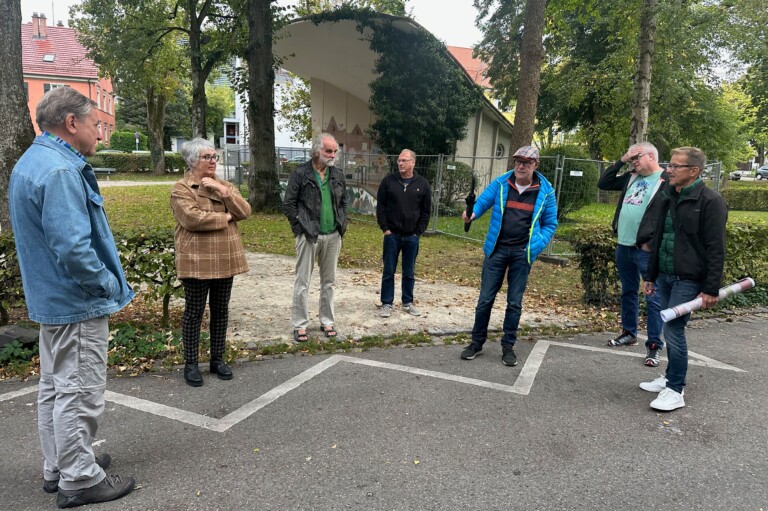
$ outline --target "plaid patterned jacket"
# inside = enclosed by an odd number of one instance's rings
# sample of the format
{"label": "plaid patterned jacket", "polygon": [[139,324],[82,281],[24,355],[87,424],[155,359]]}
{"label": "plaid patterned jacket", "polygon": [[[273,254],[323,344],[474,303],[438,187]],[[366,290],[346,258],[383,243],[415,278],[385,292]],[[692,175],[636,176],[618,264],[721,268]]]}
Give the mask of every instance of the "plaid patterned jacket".
{"label": "plaid patterned jacket", "polygon": [[[232,189],[228,198],[222,198],[217,191],[212,191],[200,186],[190,171],[184,177],[173,185],[170,202],[176,222],[175,235],[175,253],[177,274],[178,278],[210,279],[225,278],[247,272],[248,267],[236,222],[248,218],[252,212],[250,206],[233,184],[217,179]],[[227,222],[226,213],[233,215],[233,221]]]}

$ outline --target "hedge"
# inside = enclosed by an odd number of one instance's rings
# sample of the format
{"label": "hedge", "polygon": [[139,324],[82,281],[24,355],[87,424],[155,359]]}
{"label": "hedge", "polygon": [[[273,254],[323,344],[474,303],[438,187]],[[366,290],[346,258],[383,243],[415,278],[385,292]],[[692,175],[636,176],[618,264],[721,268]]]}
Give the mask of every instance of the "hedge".
{"label": "hedge", "polygon": [[[571,243],[576,251],[584,292],[583,299],[586,304],[601,305],[618,304],[620,296],[620,289],[617,270],[615,266],[615,255],[616,239],[609,227],[591,225],[574,229],[562,238]],[[753,278],[757,285],[755,290],[729,299],[729,303],[741,305],[768,303],[768,226],[751,224],[729,223],[726,227],[726,257],[724,271],[723,286],[748,276]]]}
{"label": "hedge", "polygon": [[148,150],[148,137],[140,132],[139,135],[139,145],[137,149],[136,145],[135,132],[124,130],[122,131],[117,131],[112,134],[110,138],[110,149],[122,151],[144,150]]}
{"label": "hedge", "polygon": [[721,194],[728,204],[730,209],[742,211],[768,211],[768,187],[764,186],[756,186],[753,188],[729,187],[721,190]]}
{"label": "hedge", "polygon": [[[118,172],[128,172],[132,173],[151,172],[152,166],[151,155],[147,153],[104,153],[102,152],[88,158],[88,162],[94,167],[114,168]],[[186,165],[181,156],[177,153],[166,153],[165,157],[166,173],[182,172],[186,169]]]}

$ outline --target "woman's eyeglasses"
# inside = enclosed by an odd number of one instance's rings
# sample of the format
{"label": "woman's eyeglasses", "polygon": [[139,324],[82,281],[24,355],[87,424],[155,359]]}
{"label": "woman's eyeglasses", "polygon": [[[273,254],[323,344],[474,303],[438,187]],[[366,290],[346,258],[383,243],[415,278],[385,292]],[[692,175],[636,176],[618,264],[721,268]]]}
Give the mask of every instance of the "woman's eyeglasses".
{"label": "woman's eyeglasses", "polygon": [[216,163],[220,158],[221,157],[217,154],[208,154],[200,156],[202,157],[200,158],[208,162],[212,160]]}

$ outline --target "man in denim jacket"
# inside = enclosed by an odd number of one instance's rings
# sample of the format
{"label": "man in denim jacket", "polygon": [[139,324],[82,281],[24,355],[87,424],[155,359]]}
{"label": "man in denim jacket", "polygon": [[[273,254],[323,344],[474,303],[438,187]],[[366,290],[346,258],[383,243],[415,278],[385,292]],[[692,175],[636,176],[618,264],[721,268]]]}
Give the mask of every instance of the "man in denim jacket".
{"label": "man in denim jacket", "polygon": [[40,379],[38,401],[38,427],[44,461],[44,492],[59,492],[57,506],[64,508],[117,499],[134,490],[134,479],[104,474],[110,462],[109,455],[94,456],[92,445],[104,407],[108,341],[108,315],[122,309],[135,296],[124,276],[115,243],[107,221],[94,172],[84,157],[93,155],[100,139],[96,103],[67,86],[47,92],[37,107],[36,121],[42,132],[18,161],[10,177],[9,206],[29,318],[39,324]]}

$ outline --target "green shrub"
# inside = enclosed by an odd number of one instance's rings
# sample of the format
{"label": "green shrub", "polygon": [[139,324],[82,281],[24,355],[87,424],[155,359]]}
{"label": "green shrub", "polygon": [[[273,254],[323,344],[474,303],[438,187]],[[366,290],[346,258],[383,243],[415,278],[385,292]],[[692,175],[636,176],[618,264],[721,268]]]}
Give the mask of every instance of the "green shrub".
{"label": "green shrub", "polygon": [[[429,166],[423,169],[417,169],[417,172],[423,175],[429,182],[432,189],[432,194],[433,202],[439,198],[439,207],[441,213],[452,214],[460,214],[465,196],[469,193],[471,184],[472,168],[468,165],[462,162],[454,161],[444,161],[440,184],[437,183],[438,169],[438,161],[433,161]],[[455,169],[449,169],[448,166],[455,166]]]}
{"label": "green shrub", "polygon": [[[117,131],[112,134],[110,138],[110,149],[124,151],[132,151],[137,149],[135,137],[135,132],[125,130],[121,131]],[[139,143],[138,150],[148,150],[148,139],[146,135],[139,133]]]}
{"label": "green shrub", "polygon": [[[99,167],[114,168],[118,172],[127,172],[131,173],[152,172],[152,166],[151,155],[147,153],[99,153],[87,159],[93,167]],[[166,153],[165,157],[166,173],[182,172],[186,169],[186,165],[181,156],[177,153]]]}
{"label": "green shrub", "polygon": [[743,211],[768,211],[768,187],[760,186],[754,186],[750,188],[746,188],[730,186],[722,190],[721,193],[731,209]]}
{"label": "green shrub", "polygon": [[20,272],[16,254],[15,243],[13,235],[9,232],[4,234],[0,235],[0,326],[8,325],[9,315],[8,311],[13,308],[23,305],[25,303]]}
{"label": "green shrub", "polygon": [[174,231],[170,229],[153,229],[115,233],[116,244],[119,251],[126,278],[131,285],[137,288],[142,288],[144,296],[151,300],[163,299],[163,311],[162,326],[168,326],[170,318],[169,311],[170,297],[183,297],[183,287],[176,277],[174,240]]}
{"label": "green shrub", "polygon": [[[541,152],[541,156],[551,156],[560,155],[566,158],[558,200],[558,219],[562,220],[570,213],[584,206],[594,202],[598,192],[597,185],[600,175],[600,167],[595,161],[580,161],[589,159],[586,149],[577,145],[567,144],[565,145],[551,146]],[[543,158],[538,170],[556,187],[556,158]]]}
{"label": "green shrub", "polygon": [[570,242],[576,251],[576,257],[581,274],[581,280],[584,291],[583,297],[584,303],[592,305],[610,305],[618,303],[620,296],[620,286],[615,261],[616,240],[610,227],[606,226],[575,227],[563,238]]}

